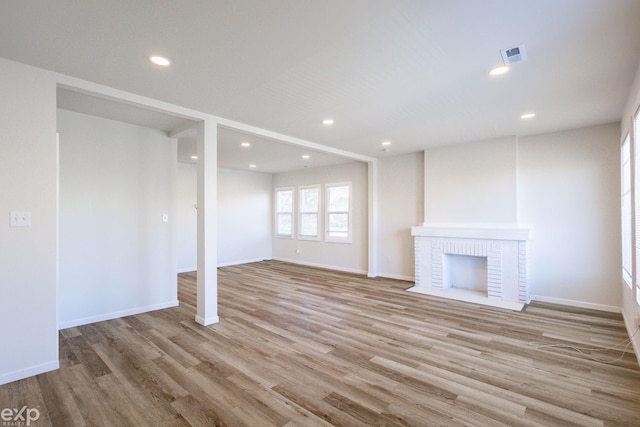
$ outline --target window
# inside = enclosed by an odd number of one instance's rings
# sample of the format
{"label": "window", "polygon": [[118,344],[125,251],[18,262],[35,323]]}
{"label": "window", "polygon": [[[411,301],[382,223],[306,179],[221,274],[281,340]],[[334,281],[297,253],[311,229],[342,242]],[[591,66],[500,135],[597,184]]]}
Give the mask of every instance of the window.
{"label": "window", "polygon": [[299,187],[299,194],[298,198],[299,204],[298,210],[299,214],[299,222],[298,239],[319,240],[320,238],[319,230],[320,204],[320,185],[315,185],[313,186],[303,186]]}
{"label": "window", "polygon": [[340,183],[336,184],[327,184],[326,189],[326,242],[340,242],[351,243],[352,236],[351,217],[351,183]]}
{"label": "window", "polygon": [[[640,194],[638,193],[640,190],[640,172],[638,168],[640,164],[640,143],[639,139],[640,127],[640,109],[634,117],[633,130],[633,149],[635,162],[630,162],[633,166],[635,205],[635,242],[636,270],[640,267]],[[640,304],[640,279],[636,271],[635,284],[635,294],[637,303]],[[625,216],[626,214],[626,206],[623,205],[623,210]],[[626,254],[623,249],[623,261],[624,263]],[[625,144],[629,140],[629,136],[626,137]],[[627,176],[626,167],[623,176]],[[627,236],[623,236],[623,241],[624,243]],[[627,178],[630,182],[631,178]],[[631,234],[630,230],[628,234]]]}
{"label": "window", "polygon": [[275,223],[276,237],[285,238],[293,238],[293,207],[294,189],[292,188],[277,188],[275,191],[275,198],[276,214]]}
{"label": "window", "polygon": [[622,171],[621,182],[622,234],[622,252],[623,270],[622,272],[624,280],[631,289],[632,285],[632,239],[631,226],[632,220],[631,193],[631,167],[630,140],[628,134],[622,145],[621,154],[621,166]]}

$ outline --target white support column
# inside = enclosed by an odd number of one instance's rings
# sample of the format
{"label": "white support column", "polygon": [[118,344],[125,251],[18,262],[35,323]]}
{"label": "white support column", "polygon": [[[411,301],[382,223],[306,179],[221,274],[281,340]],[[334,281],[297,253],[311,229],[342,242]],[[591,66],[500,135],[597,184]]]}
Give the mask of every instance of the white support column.
{"label": "white support column", "polygon": [[197,305],[196,322],[205,326],[218,322],[217,297],[217,122],[212,118],[207,118],[199,123],[197,140],[198,154],[197,187],[197,226],[198,230],[197,243],[198,251],[197,258]]}
{"label": "white support column", "polygon": [[421,225],[426,224],[428,221],[427,214],[428,210],[427,209],[428,200],[427,187],[428,189],[427,182],[427,170],[428,166],[427,157],[427,150],[424,150],[423,153],[423,219]]}
{"label": "white support column", "polygon": [[377,277],[379,268],[379,241],[378,218],[378,161],[374,159],[368,162],[368,277]]}

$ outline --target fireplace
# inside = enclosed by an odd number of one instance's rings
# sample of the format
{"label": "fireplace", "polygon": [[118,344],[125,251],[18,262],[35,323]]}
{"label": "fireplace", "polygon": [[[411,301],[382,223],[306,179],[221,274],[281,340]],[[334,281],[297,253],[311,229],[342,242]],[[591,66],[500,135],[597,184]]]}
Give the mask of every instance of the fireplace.
{"label": "fireplace", "polygon": [[[520,310],[530,301],[529,290],[529,274],[528,263],[530,230],[526,228],[464,227],[421,226],[412,228],[415,251],[415,285],[409,291],[515,310]],[[477,257],[486,260],[485,286],[480,290],[479,285],[467,286],[455,286],[451,281],[451,276],[457,273],[455,265],[446,266],[450,260],[456,256]]]}

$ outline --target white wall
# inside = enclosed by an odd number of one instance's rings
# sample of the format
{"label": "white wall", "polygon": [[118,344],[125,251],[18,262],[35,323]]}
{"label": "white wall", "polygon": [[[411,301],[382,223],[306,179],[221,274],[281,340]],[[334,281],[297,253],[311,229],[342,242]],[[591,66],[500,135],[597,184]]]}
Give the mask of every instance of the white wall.
{"label": "white wall", "polygon": [[[56,85],[52,77],[45,71],[0,59],[0,188],[0,303],[0,335],[2,349],[0,353],[0,384],[58,368],[58,340],[56,302],[57,234],[57,158],[56,135]],[[32,213],[32,227],[9,228],[10,211],[27,211]]]}
{"label": "white wall", "polygon": [[[290,262],[363,274],[367,274],[368,254],[368,228],[367,193],[368,179],[367,164],[358,162],[328,167],[309,168],[287,173],[275,174],[273,178],[273,188],[320,184],[322,185],[322,208],[324,209],[325,185],[330,183],[347,182],[352,182],[352,215],[353,237],[352,243],[329,243],[322,241],[314,241],[293,239],[273,238],[273,258]],[[273,223],[269,229],[272,234]],[[324,230],[323,222],[320,230]]]}
{"label": "white wall", "polygon": [[218,173],[218,265],[223,266],[272,259],[271,197],[272,175],[268,174],[225,169],[219,168]]}
{"label": "white wall", "polygon": [[[218,168],[218,254],[217,261],[219,266],[232,265],[264,260],[272,258],[271,223],[271,203],[272,179],[270,174],[249,172]],[[197,231],[196,211],[193,206],[196,200],[196,182],[197,168],[195,164],[179,163],[177,178],[178,252],[178,272],[196,271]]]}
{"label": "white wall", "polygon": [[520,138],[518,170],[519,212],[522,223],[534,226],[530,264],[533,276],[531,294],[534,299],[565,303],[577,302],[588,307],[616,310],[621,304],[620,183],[619,148],[620,129],[618,123]]}
{"label": "white wall", "polygon": [[177,270],[179,273],[184,272],[197,271],[197,209],[193,206],[197,205],[197,167],[195,164],[179,162],[177,166],[176,185],[176,220],[177,234],[176,238],[177,246]]}
{"label": "white wall", "polygon": [[530,264],[532,295],[533,299],[616,311],[620,306],[620,258],[619,163],[619,125],[615,123],[587,128],[534,136],[484,141],[425,150],[425,218],[427,222],[455,224],[486,223],[509,226],[531,226],[533,230]]}
{"label": "white wall", "polygon": [[425,223],[490,223],[513,224],[517,223],[516,170],[516,138],[504,138],[458,145],[433,148],[425,150]]}
{"label": "white wall", "polygon": [[[59,288],[58,294],[59,326],[63,328],[177,305],[175,187],[177,149],[176,140],[169,138],[161,131],[58,109],[58,131],[60,135]],[[168,214],[168,222],[163,222],[163,214]]]}
{"label": "white wall", "polygon": [[382,158],[379,162],[379,206],[380,210],[379,221],[379,276],[394,278],[404,280],[414,280],[414,248],[410,228],[422,222],[424,217],[423,179],[424,169],[423,152],[406,155]]}

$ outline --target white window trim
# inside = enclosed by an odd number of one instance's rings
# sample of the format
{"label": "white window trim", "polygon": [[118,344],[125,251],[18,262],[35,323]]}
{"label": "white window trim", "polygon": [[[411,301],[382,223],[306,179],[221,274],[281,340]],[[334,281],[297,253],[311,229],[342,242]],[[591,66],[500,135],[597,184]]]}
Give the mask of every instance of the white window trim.
{"label": "white window trim", "polygon": [[[633,248],[634,242],[632,241],[633,213],[633,208],[631,205],[631,192],[633,188],[631,181],[631,169],[632,165],[631,152],[631,141],[630,136],[628,133],[623,140],[621,147],[621,197],[622,253],[622,276],[624,281],[631,290],[633,286],[632,270],[633,262]],[[628,197],[628,207],[625,201],[625,197]]]}
{"label": "white window trim", "polygon": [[[296,191],[295,187],[280,187],[274,189],[273,198],[274,196],[274,237],[282,239],[294,239],[295,235],[296,225],[295,215],[296,207]],[[278,211],[278,192],[291,191],[292,195],[292,208],[291,212]],[[278,231],[278,221],[279,215],[285,213],[291,215],[291,235],[279,234]]]}
{"label": "white window trim", "polygon": [[[297,238],[301,240],[320,241],[322,234],[321,221],[322,211],[322,196],[321,187],[320,183],[315,185],[308,185],[298,186],[298,190],[297,198],[298,202],[297,207],[298,226],[297,231]],[[318,193],[318,207],[317,211],[313,212],[302,212],[300,204],[302,200],[300,196],[301,191],[308,189],[316,189]],[[317,234],[314,236],[301,235],[302,221],[302,215],[308,213],[316,213],[316,224]]]}
{"label": "white window trim", "polygon": [[636,305],[636,310],[640,311],[640,277],[638,277],[638,269],[640,266],[640,174],[640,142],[639,138],[640,128],[640,107],[633,116],[633,120],[630,132],[626,138],[629,139],[631,154],[629,162],[631,166],[631,181],[632,203],[631,207],[632,211],[631,225],[636,228],[631,234],[635,241],[632,240],[632,259],[635,255],[632,274],[632,289]]}
{"label": "white window trim", "polygon": [[[325,219],[325,231],[324,229],[325,242],[330,243],[352,243],[353,239],[353,189],[352,182],[339,182],[333,183],[325,184],[325,207],[324,211]],[[348,236],[344,238],[329,236],[329,196],[330,187],[341,187],[343,186],[348,186],[349,192],[348,225]]]}

